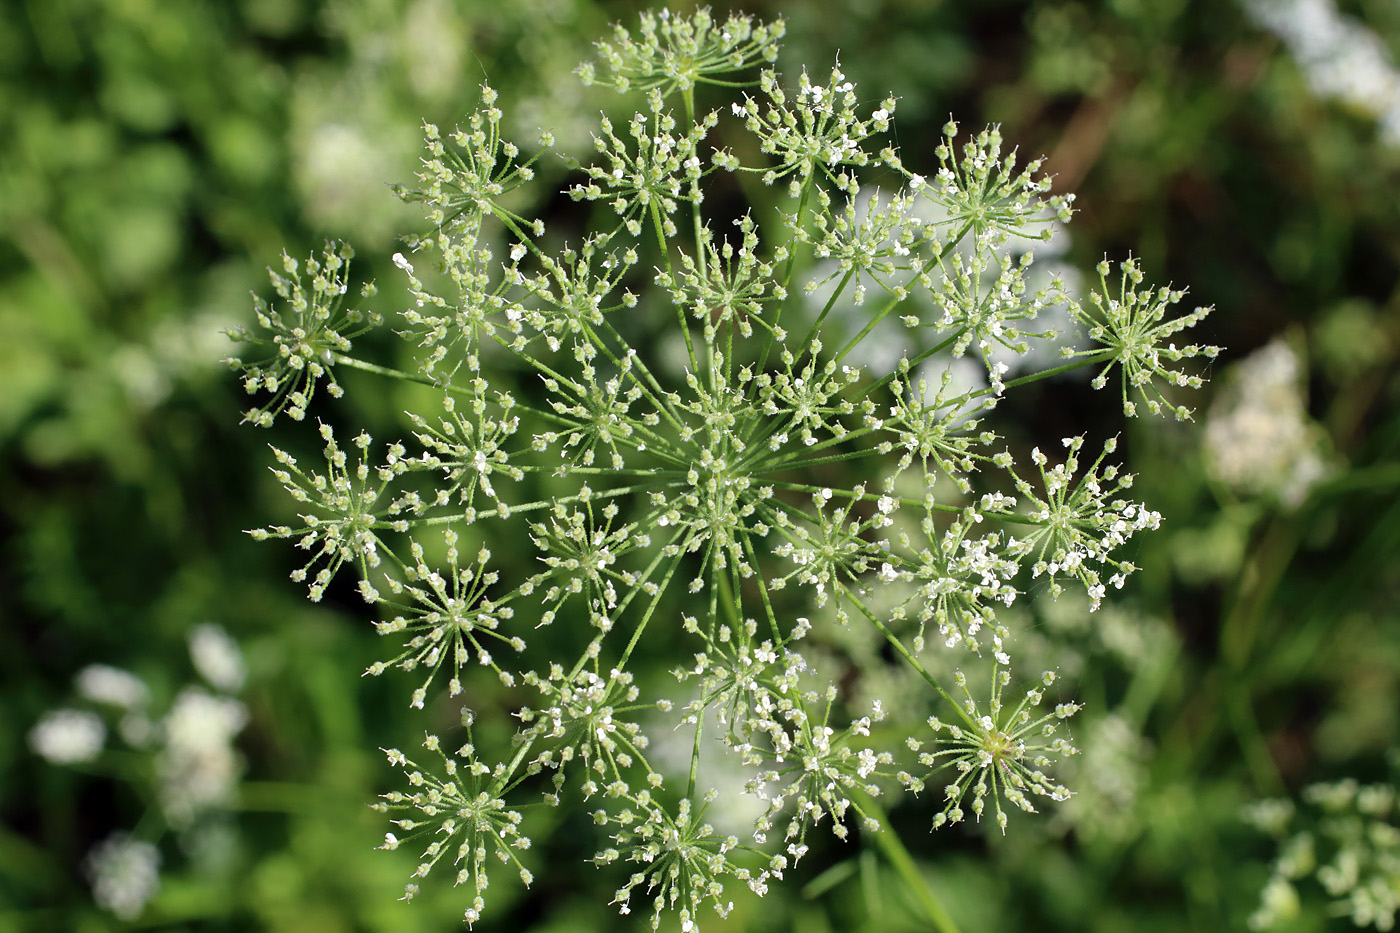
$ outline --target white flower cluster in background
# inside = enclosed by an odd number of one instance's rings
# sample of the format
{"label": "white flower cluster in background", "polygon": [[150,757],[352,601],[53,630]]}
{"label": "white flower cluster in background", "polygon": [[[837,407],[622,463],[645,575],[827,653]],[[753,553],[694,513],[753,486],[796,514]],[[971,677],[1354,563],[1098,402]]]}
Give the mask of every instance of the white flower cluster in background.
{"label": "white flower cluster in background", "polygon": [[156,758],[156,768],[160,783],[160,802],[168,820],[177,828],[188,826],[202,813],[231,804],[242,767],[240,757],[231,743],[247,723],[247,711],[242,703],[232,698],[211,695],[199,686],[189,686],[182,691],[162,723],[163,744]]}
{"label": "white flower cluster in background", "polygon": [[1363,23],[1340,12],[1333,0],[1244,0],[1244,8],[1256,22],[1281,40],[1297,62],[1313,92],[1320,97],[1335,99],[1378,119],[1383,139],[1390,145],[1400,145],[1400,71],[1396,70],[1384,41]]}
{"label": "white flower cluster in background", "polygon": [[179,384],[213,368],[223,356],[211,339],[234,323],[233,315],[218,305],[211,305],[185,316],[162,318],[151,331],[140,338],[115,348],[108,357],[107,365],[112,376],[133,406],[143,410],[152,409],[166,400]]}
{"label": "white flower cluster in background", "polygon": [[92,664],[80,671],[75,681],[75,686],[80,696],[89,701],[125,709],[134,709],[144,707],[150,699],[150,692],[144,681],[127,671],[104,664]]}
{"label": "white flower cluster in background", "polygon": [[1324,452],[1325,433],[1307,414],[1303,384],[1304,366],[1285,338],[1278,338],[1231,367],[1225,387],[1211,406],[1205,425],[1204,452],[1208,469],[1215,479],[1243,494],[1272,497],[1285,507],[1295,508],[1305,500],[1312,487],[1330,472]]}
{"label": "white flower cluster in background", "polygon": [[1133,815],[1140,794],[1148,781],[1146,762],[1150,749],[1137,728],[1119,713],[1110,713],[1090,722],[1079,737],[1084,752],[1067,769],[1069,780],[1077,779],[1078,794],[1064,806],[1064,818],[1084,839],[1117,842],[1126,840],[1138,827]]}
{"label": "white flower cluster in background", "polygon": [[1301,808],[1289,800],[1273,799],[1258,801],[1245,808],[1243,819],[1280,841],[1271,876],[1261,892],[1260,905],[1248,920],[1251,929],[1259,931],[1291,929],[1309,892],[1298,889],[1307,879],[1315,879],[1330,900],[1330,913],[1348,918],[1357,927],[1371,927],[1380,931],[1393,931],[1400,908],[1400,827],[1397,823],[1396,787],[1385,783],[1364,785],[1350,778],[1331,783],[1313,784],[1304,789]]}
{"label": "white flower cluster in background", "polygon": [[122,920],[131,921],[139,917],[148,901],[159,891],[161,857],[158,849],[149,842],[134,840],[125,833],[117,831],[89,852],[86,863],[87,872],[91,880],[94,900],[101,907],[110,911]]}
{"label": "white flower cluster in background", "polygon": [[92,761],[101,753],[106,737],[106,728],[101,718],[93,712],[69,709],[47,711],[29,733],[29,743],[34,752],[51,763],[70,765]]}
{"label": "white flower cluster in background", "polygon": [[[34,753],[55,765],[81,765],[98,760],[104,753],[111,721],[115,721],[114,733],[129,747],[125,755],[112,761],[111,768],[126,781],[136,785],[154,784],[141,790],[141,797],[154,796],[168,826],[182,833],[223,814],[233,803],[244,762],[233,744],[249,719],[245,705],[233,696],[246,680],[246,667],[238,643],[220,626],[202,623],[190,632],[188,643],[192,664],[206,683],[185,685],[164,715],[154,712],[151,688],[132,672],[104,664],[87,665],[74,679],[75,692],[90,708],[66,707],[46,712],[30,730],[29,743]],[[152,843],[118,831],[90,851],[86,864],[96,903],[125,920],[135,919],[159,889],[160,852]]]}
{"label": "white flower cluster in background", "polygon": [[193,663],[198,673],[212,686],[227,693],[237,693],[242,687],[246,678],[246,669],[242,654],[237,644],[227,632],[217,625],[206,623],[196,627],[189,635],[189,649]]}

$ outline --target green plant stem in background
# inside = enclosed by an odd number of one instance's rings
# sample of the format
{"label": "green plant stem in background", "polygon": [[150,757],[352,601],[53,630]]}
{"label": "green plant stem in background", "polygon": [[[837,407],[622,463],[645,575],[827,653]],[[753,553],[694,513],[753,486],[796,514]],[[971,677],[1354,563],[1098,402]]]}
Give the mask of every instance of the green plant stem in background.
{"label": "green plant stem in background", "polygon": [[899,838],[886,814],[873,797],[862,795],[858,800],[861,809],[879,824],[879,828],[870,835],[889,863],[906,885],[924,912],[927,919],[939,933],[959,933],[959,929],[936,896],[912,857]]}

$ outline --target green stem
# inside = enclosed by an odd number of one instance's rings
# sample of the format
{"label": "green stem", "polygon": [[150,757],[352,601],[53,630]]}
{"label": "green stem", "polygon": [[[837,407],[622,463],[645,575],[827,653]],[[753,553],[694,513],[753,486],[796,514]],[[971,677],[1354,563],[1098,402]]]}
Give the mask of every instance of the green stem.
{"label": "green stem", "polygon": [[821,325],[827,317],[854,274],[854,269],[848,270],[831,294],[821,311],[798,346],[806,348],[811,346],[813,340],[816,336]]}
{"label": "green stem", "polygon": [[[1107,361],[1114,357],[1116,351],[1109,349],[1105,349],[1061,366],[1009,380],[1003,383],[1003,388],[1008,389],[1046,379],[1060,374]],[[974,397],[993,393],[994,389],[990,386],[970,396]]]}
{"label": "green stem", "polygon": [[957,713],[971,729],[975,730],[979,728],[967,711],[951,697],[921,663],[895,635],[843,583],[837,583],[836,588],[859,612],[879,630],[889,643],[910,665]]}
{"label": "green stem", "polygon": [[870,457],[878,456],[878,452],[871,449],[863,449],[846,453],[800,461],[776,462],[760,471],[756,471],[756,474],[784,471],[795,471],[829,463],[863,459]]}
{"label": "green stem", "polygon": [[[837,446],[850,443],[874,433],[878,428],[867,425],[838,436],[834,436],[804,448],[807,453],[816,453]],[[743,468],[747,469],[764,453],[758,442],[750,441],[756,452],[743,462]],[[774,461],[762,470],[755,470],[756,473],[768,473],[791,468],[786,463]],[[791,431],[800,425],[795,414],[788,423],[780,425],[783,429]],[[771,427],[757,441],[763,441],[776,432],[776,427]],[[879,451],[860,451],[864,455],[876,455]],[[813,461],[803,461],[809,463]]]}
{"label": "green stem", "polygon": [[[649,206],[649,212],[659,248],[665,264],[667,277],[672,278],[674,274],[670,258],[670,250],[666,240],[665,227],[660,208],[654,200]],[[684,309],[680,304],[676,302],[675,307],[681,331],[684,338],[691,370],[698,375],[700,371]]]}
{"label": "green stem", "polygon": [[903,375],[907,381],[907,372],[912,372],[913,368],[918,364],[953,345],[962,334],[960,330],[955,332],[938,344],[920,353],[910,360],[908,368],[902,366],[895,372],[890,373],[869,385],[856,395],[853,401],[859,401]]}
{"label": "green stem", "polygon": [[[568,464],[567,469],[570,474],[642,477],[648,477],[660,480],[664,479],[679,480],[685,477],[685,472],[677,469],[673,470],[646,467],[640,468],[588,467]],[[521,465],[516,468],[527,473],[552,473],[557,471],[560,467],[543,465]],[[517,507],[511,506],[513,512]]]}
{"label": "green stem", "polygon": [[[678,430],[681,426],[679,415],[672,410],[666,398],[666,393],[656,378],[646,366],[640,356],[632,356],[632,366],[645,377],[646,385],[634,375],[629,374],[629,378],[643,391],[661,414]],[[627,345],[625,341],[609,321],[605,319],[604,326],[610,336],[620,344]],[[647,384],[651,387],[648,391]]]}
{"label": "green stem", "polygon": [[[702,234],[702,221],[700,205],[697,201],[691,201],[691,208],[697,265],[700,278],[704,280],[706,275],[707,257]],[[695,123],[694,86],[686,88],[681,92],[686,113],[686,125],[694,127]]]}
{"label": "green stem", "polygon": [[[762,574],[755,574],[762,603],[776,643],[780,646],[786,643],[777,620],[775,612],[771,603],[768,588]],[[754,548],[747,528],[741,526],[740,531],[743,541],[743,547],[753,567],[759,567],[759,561]]]}
{"label": "green stem", "polygon": [[939,933],[959,933],[958,927],[928,885],[908,851],[894,830],[888,817],[872,796],[853,789],[850,793],[858,807],[868,816],[880,824],[880,829],[871,835],[890,865],[904,881],[919,902],[928,919]]}
{"label": "green stem", "polygon": [[[722,553],[720,545],[711,538],[711,553],[709,557],[710,571],[713,575],[714,587],[724,608],[728,623],[735,632],[742,631],[743,625],[741,619],[742,612],[736,588],[722,568],[716,566],[718,555]],[[737,568],[731,561],[730,568],[732,572],[736,572]]]}
{"label": "green stem", "polygon": [[[868,321],[864,328],[837,353],[833,360],[838,363],[852,350],[886,317],[906,299],[900,298],[895,298],[889,302],[875,315]],[[843,286],[849,279],[850,275],[848,271],[847,278],[843,280]]]}
{"label": "green stem", "polygon": [[[559,504],[570,504],[581,501],[586,501],[582,495],[574,495],[548,500],[540,500],[520,505],[506,505],[508,512],[512,515],[523,512],[535,511]],[[618,497],[632,493],[667,485],[666,481],[658,481],[608,489],[591,493],[591,497],[603,499],[611,497]],[[410,525],[417,527],[430,527],[462,521],[461,511],[454,511],[448,514],[410,520]],[[481,514],[482,519],[496,513],[492,510]]]}
{"label": "green stem", "polygon": [[671,562],[658,586],[656,593],[642,618],[635,629],[623,653],[616,666],[618,670],[625,670],[627,661],[638,643],[643,632],[655,611],[673,576],[680,565],[686,551],[683,544]]}
{"label": "green stem", "polygon": [[[954,513],[962,513],[965,507],[954,505],[928,502],[899,496],[896,500],[903,505],[919,508],[929,508],[933,510]],[[865,493],[857,496],[853,491],[835,488],[830,488],[833,495],[848,499],[862,501],[877,501],[885,496],[880,493]],[[825,487],[789,482],[775,482],[770,484],[777,488],[814,493],[825,491]],[[1005,520],[1006,516],[1000,513],[989,513],[991,517]]]}
{"label": "green stem", "polygon": [[[760,373],[765,370],[766,362],[775,340],[771,332],[777,329],[784,308],[787,302],[792,300],[792,291],[790,285],[796,261],[796,242],[789,242],[789,254],[784,267],[782,278],[782,285],[787,295],[787,299],[777,305],[770,331],[770,335],[763,348],[755,371]],[[805,180],[798,205],[794,229],[801,227],[808,203],[810,194],[816,173],[810,173]]]}
{"label": "green stem", "polygon": [[[335,352],[332,356],[332,364],[342,365],[379,375],[432,387],[451,394],[467,398],[476,398],[476,391],[449,383],[445,383],[429,377],[375,364]],[[575,385],[571,380],[555,372],[541,362],[521,351],[514,351],[519,358],[547,375],[567,384]],[[498,334],[492,338],[504,348],[511,349],[510,344]]]}
{"label": "green stem", "polygon": [[501,793],[517,785],[524,779],[525,774],[513,781],[511,779],[535,743],[537,736],[530,735],[526,737],[510,761],[503,775],[494,783]]}
{"label": "green stem", "polygon": [[448,383],[444,384],[428,377],[374,364],[341,354],[336,353],[332,355],[333,362],[337,365],[349,366],[366,372],[441,389],[449,393],[469,397],[475,397],[471,390]]}
{"label": "green stem", "polygon": [[686,798],[693,800],[696,791],[699,761],[701,752],[701,745],[704,716],[703,708],[697,715],[694,740],[688,778],[688,786]]}

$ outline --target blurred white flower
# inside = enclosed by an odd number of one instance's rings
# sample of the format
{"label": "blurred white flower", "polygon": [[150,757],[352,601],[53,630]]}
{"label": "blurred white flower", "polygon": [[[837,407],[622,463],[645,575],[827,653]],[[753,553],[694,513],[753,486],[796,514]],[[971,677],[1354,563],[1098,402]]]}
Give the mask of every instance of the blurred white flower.
{"label": "blurred white flower", "polygon": [[1400,73],[1394,68],[1383,39],[1360,21],[1342,15],[1332,0],[1244,0],[1245,9],[1256,22],[1279,38],[1292,54],[1313,92],[1320,97],[1337,99],[1380,120],[1383,137],[1392,145],[1400,145]]}
{"label": "blurred white flower", "polygon": [[1212,404],[1205,427],[1204,450],[1208,469],[1216,479],[1246,494],[1271,496],[1290,509],[1302,503],[1312,486],[1325,476],[1329,469],[1322,450],[1323,432],[1306,413],[1302,384],[1303,370],[1297,357],[1286,341],[1280,337],[1233,366],[1228,387]]}
{"label": "blurred white flower", "polygon": [[123,740],[134,748],[143,748],[149,745],[155,737],[155,727],[150,717],[143,711],[132,711],[123,716],[118,723],[117,730]]}
{"label": "blurred white flower", "polygon": [[77,676],[75,683],[80,696],[93,702],[107,704],[128,709],[145,705],[149,699],[149,691],[145,683],[139,678],[127,671],[104,664],[93,664],[82,669]]}
{"label": "blurred white flower", "polygon": [[106,736],[106,728],[99,716],[91,712],[68,709],[47,711],[29,733],[29,744],[34,752],[54,764],[75,764],[93,760],[101,752]]}
{"label": "blurred white flower", "polygon": [[210,809],[227,806],[231,801],[242,764],[231,742],[247,723],[247,708],[235,699],[212,696],[199,687],[187,687],[180,693],[172,709],[162,722],[164,747],[157,756],[156,767],[161,786],[160,797],[161,805],[171,823],[177,827],[186,826],[198,815]]}
{"label": "blurred white flower", "polygon": [[189,635],[189,649],[195,668],[204,679],[218,689],[231,693],[240,690],[246,678],[246,670],[241,652],[236,641],[222,628],[213,624],[203,624],[195,628]]}
{"label": "blurred white flower", "polygon": [[161,861],[159,851],[150,843],[132,840],[126,833],[118,832],[110,836],[92,850],[87,859],[87,871],[91,880],[94,899],[99,906],[110,911],[123,920],[132,921],[139,916],[147,902],[156,894],[160,887],[159,866]]}
{"label": "blurred white flower", "polygon": [[238,320],[224,309],[204,309],[187,316],[164,319],[140,339],[115,348],[108,356],[110,375],[122,389],[131,403],[139,409],[148,410],[163,402],[179,383],[220,362],[227,354],[227,339],[225,331]]}
{"label": "blurred white flower", "polygon": [[[720,737],[707,737],[701,744],[697,775],[697,788],[708,788],[718,793],[718,798],[724,804],[707,809],[705,818],[719,832],[740,834],[752,830],[755,820],[761,816],[766,808],[763,800],[744,789],[756,773],[756,769],[741,763],[735,755],[729,753]],[[676,726],[673,722],[657,717],[651,733],[654,737],[648,747],[648,754],[658,771],[665,775],[668,787],[684,788],[688,779],[695,734]]]}
{"label": "blurred white flower", "polygon": [[1080,839],[1093,844],[1120,843],[1140,832],[1143,817],[1140,808],[1142,794],[1149,784],[1147,763],[1153,749],[1133,725],[1117,713],[1111,713],[1087,724],[1078,737],[1084,753],[1066,766],[1066,779],[1075,781],[1076,793],[1057,814],[1056,823],[1063,830],[1073,830]]}

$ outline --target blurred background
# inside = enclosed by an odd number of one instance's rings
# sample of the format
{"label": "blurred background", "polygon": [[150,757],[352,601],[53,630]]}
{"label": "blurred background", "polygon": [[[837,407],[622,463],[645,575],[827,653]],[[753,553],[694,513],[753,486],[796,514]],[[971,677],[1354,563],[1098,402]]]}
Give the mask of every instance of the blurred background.
{"label": "blurred background", "polygon": [[[142,0],[19,0],[0,24],[0,930],[456,930],[462,895],[430,880],[413,906],[397,903],[414,854],[374,852],[385,826],[365,805],[394,781],[378,750],[422,729],[395,685],[356,676],[382,650],[358,606],[306,603],[288,549],[251,543],[243,532],[285,509],[265,449],[279,434],[238,425],[246,399],[220,359],[231,351],[221,329],[251,319],[250,290],[267,291],[265,269],[335,236],[355,244],[359,276],[389,279],[395,236],[423,223],[385,185],[412,177],[424,118],[449,127],[475,106],[479,83],[490,78],[521,141],[551,126],[564,149],[581,152],[590,113],[618,105],[610,92],[582,88],[569,74],[612,20],[632,24],[640,4],[565,0],[241,0],[179,4]],[[1080,210],[1053,252],[1067,275],[1136,254],[1152,281],[1190,287],[1192,303],[1216,306],[1199,339],[1223,346],[1192,424],[1129,424],[1126,449],[1141,494],[1166,520],[1133,559],[1144,569],[1113,606],[1091,617],[1069,598],[1028,608],[1022,657],[1058,667],[1084,700],[1071,804],[1015,824],[1005,839],[974,827],[929,835],[927,801],[892,811],[920,872],[963,931],[1349,929],[1357,889],[1400,899],[1400,850],[1385,806],[1368,810],[1351,887],[1277,860],[1313,818],[1319,864],[1339,823],[1311,814],[1305,788],[1320,781],[1390,782],[1400,720],[1400,83],[1400,6],[1391,0],[898,0],[850,0],[844,4],[750,3],[745,12],[788,19],[782,70],[822,72],[835,58],[874,102],[893,92],[904,162],[926,163],[950,113],[967,129],[994,122],[1024,154],[1041,154]],[[710,930],[926,930],[912,897],[872,844],[820,847],[793,877]],[[535,887],[498,890],[481,930],[592,931],[638,925],[606,906],[618,878],[588,866],[567,822],[542,848]],[[1068,379],[1009,403],[1049,435],[1119,432],[1117,404]],[[404,432],[391,399],[361,396],[342,418],[379,436]]]}

